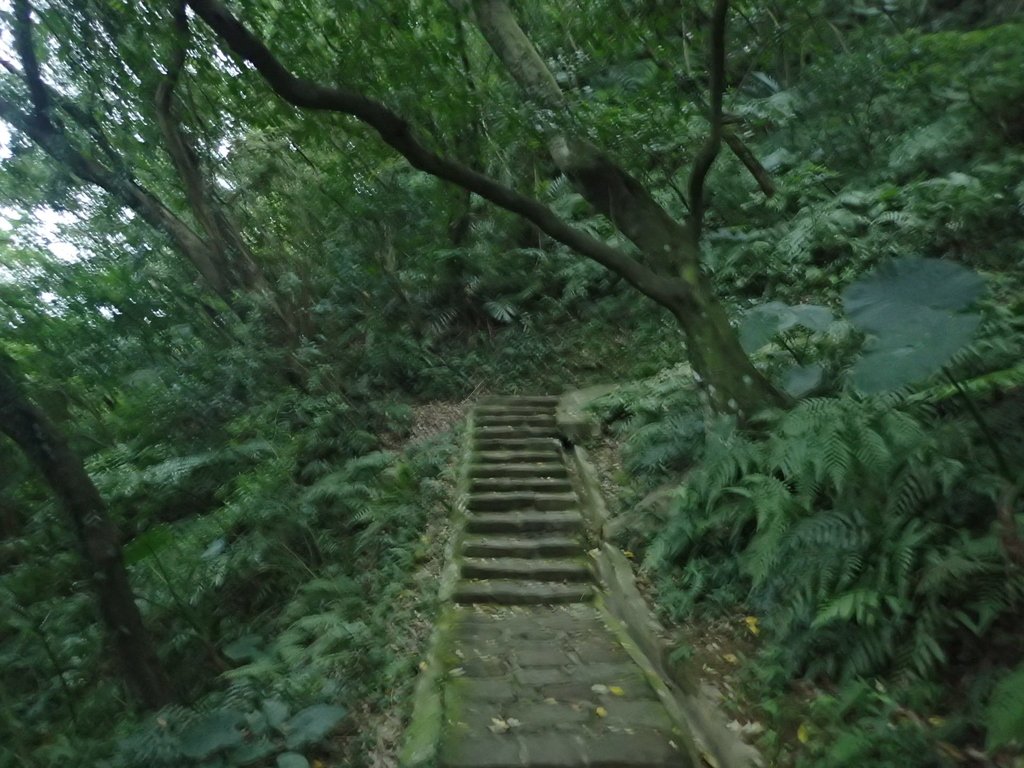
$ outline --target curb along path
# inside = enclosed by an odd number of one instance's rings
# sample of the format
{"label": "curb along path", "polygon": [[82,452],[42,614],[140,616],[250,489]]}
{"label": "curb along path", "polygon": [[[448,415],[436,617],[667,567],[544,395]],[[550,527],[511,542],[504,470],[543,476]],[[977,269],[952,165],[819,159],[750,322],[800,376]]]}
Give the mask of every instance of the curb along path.
{"label": "curb along path", "polygon": [[417,699],[412,730],[420,719],[438,719],[430,756],[403,756],[403,766],[434,764],[443,768],[662,768],[691,766],[688,737],[659,698],[649,673],[634,658],[610,624],[586,551],[584,520],[568,472],[555,420],[556,397],[490,398],[475,409],[468,472],[468,497],[463,535],[455,553],[459,574],[438,630],[433,665],[439,667],[431,706]]}

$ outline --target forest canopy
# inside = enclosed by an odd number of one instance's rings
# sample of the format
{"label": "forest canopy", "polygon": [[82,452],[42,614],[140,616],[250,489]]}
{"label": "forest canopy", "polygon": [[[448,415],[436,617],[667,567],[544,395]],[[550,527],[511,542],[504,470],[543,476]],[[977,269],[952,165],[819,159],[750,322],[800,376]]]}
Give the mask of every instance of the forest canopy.
{"label": "forest canopy", "polygon": [[550,393],[614,384],[590,409],[617,519],[614,543],[632,554],[661,616],[680,629],[679,659],[701,656],[685,627],[712,627],[732,616],[747,647],[730,715],[757,724],[756,744],[776,765],[1016,765],[1024,745],[1022,428],[1024,424],[1024,19],[1020,3],[989,0],[870,1],[420,0],[339,3],[270,0],[7,0],[0,16],[0,766],[367,765],[395,748],[436,601],[464,411],[485,393]]}

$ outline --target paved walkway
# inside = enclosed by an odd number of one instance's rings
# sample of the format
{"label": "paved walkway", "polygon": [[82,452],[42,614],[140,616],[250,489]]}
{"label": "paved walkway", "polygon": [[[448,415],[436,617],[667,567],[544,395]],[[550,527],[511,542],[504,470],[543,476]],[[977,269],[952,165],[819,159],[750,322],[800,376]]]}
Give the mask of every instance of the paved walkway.
{"label": "paved walkway", "polygon": [[602,610],[592,602],[598,593],[586,552],[583,523],[554,422],[556,398],[504,398],[487,401],[475,411],[467,520],[459,554],[460,578],[454,592],[448,641],[444,647],[445,674],[441,692],[442,723],[438,763],[443,768],[647,768],[692,765],[681,748],[683,739],[642,670],[606,624]]}

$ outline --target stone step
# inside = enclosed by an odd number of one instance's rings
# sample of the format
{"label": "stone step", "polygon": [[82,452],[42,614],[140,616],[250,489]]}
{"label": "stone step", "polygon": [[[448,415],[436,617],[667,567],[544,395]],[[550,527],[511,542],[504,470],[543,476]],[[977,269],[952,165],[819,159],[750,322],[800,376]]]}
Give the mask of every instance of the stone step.
{"label": "stone step", "polygon": [[536,415],[553,416],[555,412],[552,407],[544,406],[537,406],[514,404],[477,405],[474,411],[477,415],[503,415],[507,414],[514,415]]}
{"label": "stone step", "polygon": [[550,412],[522,409],[502,409],[484,410],[476,409],[474,422],[475,426],[509,426],[519,424],[541,426],[555,425],[556,421],[555,413]]}
{"label": "stone step", "polygon": [[585,602],[593,598],[595,589],[589,584],[565,584],[546,581],[512,580],[490,579],[492,580],[462,580],[456,586],[453,597],[456,604],[477,604],[481,603],[507,605],[537,605]]}
{"label": "stone step", "polygon": [[470,464],[469,476],[474,479],[486,478],[563,478],[568,476],[567,467],[562,463],[553,461],[544,463],[505,463],[495,462]]}
{"label": "stone step", "polygon": [[511,396],[491,395],[483,398],[479,400],[479,404],[485,406],[531,406],[553,408],[558,404],[561,396]]}
{"label": "stone step", "polygon": [[553,421],[550,425],[544,426],[512,425],[495,426],[489,425],[476,425],[473,434],[476,441],[491,439],[505,439],[552,438],[560,438],[560,433]]}
{"label": "stone step", "polygon": [[472,511],[485,512],[538,511],[561,511],[577,509],[577,496],[573,492],[559,493],[540,493],[527,491],[517,492],[501,492],[471,493],[468,503],[468,509]]}
{"label": "stone step", "polygon": [[468,536],[464,539],[462,549],[464,556],[469,557],[500,558],[506,557],[525,558],[554,558],[578,555],[584,550],[580,541],[569,536],[553,535],[535,535],[527,537],[499,536]]}
{"label": "stone step", "polygon": [[592,582],[592,573],[582,558],[572,559],[554,559],[546,558],[526,559],[514,557],[504,558],[467,558],[462,561],[461,572],[463,579],[519,579],[531,581],[572,582]]}
{"label": "stone step", "polygon": [[473,442],[474,451],[501,452],[530,452],[549,451],[548,457],[560,458],[561,443],[557,440],[552,438],[502,438],[476,437]]}
{"label": "stone step", "polygon": [[520,430],[545,430],[545,435],[556,436],[560,435],[554,416],[525,416],[521,417],[501,416],[482,417],[478,416],[474,422],[474,427],[477,432],[481,430],[511,430],[513,433]]}
{"label": "stone step", "polygon": [[471,514],[467,516],[466,529],[468,533],[543,533],[562,532],[577,533],[583,530],[583,519],[578,511],[554,512],[504,512]]}
{"label": "stone step", "polygon": [[512,478],[472,478],[471,483],[471,494],[487,494],[501,492],[508,493],[523,492],[536,493],[563,494],[572,492],[572,486],[567,478],[554,478],[521,476]]}
{"label": "stone step", "polygon": [[561,461],[561,453],[558,445],[553,443],[548,446],[540,449],[518,450],[493,450],[485,448],[476,450],[473,455],[471,460],[474,466],[497,465],[518,464],[532,466],[544,464],[548,465]]}
{"label": "stone step", "polygon": [[[590,733],[580,727],[576,739],[570,730],[550,730],[513,736],[488,734],[485,729],[446,740],[441,749],[438,762],[439,768],[696,768],[687,754],[680,750],[676,742],[685,737],[651,729],[618,729],[614,731]],[[539,704],[540,712],[551,711],[551,705]],[[579,722],[577,717],[569,722]]]}

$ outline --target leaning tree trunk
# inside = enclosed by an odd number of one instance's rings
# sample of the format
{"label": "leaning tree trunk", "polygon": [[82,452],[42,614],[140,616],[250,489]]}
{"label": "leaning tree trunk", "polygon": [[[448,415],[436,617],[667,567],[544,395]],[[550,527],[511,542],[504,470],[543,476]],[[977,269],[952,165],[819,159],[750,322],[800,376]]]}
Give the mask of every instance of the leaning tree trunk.
{"label": "leaning tree trunk", "polygon": [[128,685],[145,707],[155,709],[171,702],[170,689],[139,611],[123,560],[118,532],[108,517],[106,507],[98,491],[65,438],[38,407],[29,400],[14,377],[9,363],[0,359],[0,430],[15,442],[42,474],[57,496],[70,519],[76,537],[89,569],[103,623],[109,635],[113,653]]}
{"label": "leaning tree trunk", "polygon": [[[571,132],[573,124],[566,98],[536,48],[523,32],[506,0],[472,0],[470,4],[478,28],[502,64],[536,107],[555,118],[541,120],[553,160],[583,198],[615,225],[641,252],[646,265],[664,280],[656,293],[640,290],[668,309],[679,323],[685,336],[688,357],[715,410],[747,417],[766,407],[785,403],[785,397],[757,370],[741,346],[725,310],[700,267],[700,216],[681,224],[668,214],[641,182],[593,144]],[[703,174],[690,205],[695,212],[702,211]],[[718,139],[711,153],[701,151],[708,168],[717,153]],[[465,8],[465,0],[453,0]],[[665,296],[664,285],[672,286]]]}
{"label": "leaning tree trunk", "polygon": [[[530,222],[548,236],[615,273],[640,292],[671,311],[682,326],[696,370],[717,410],[749,415],[787,401],[755,367],[743,351],[721,303],[715,297],[699,263],[699,219],[683,224],[674,221],[640,182],[588,142],[564,133],[558,123],[570,126],[571,120],[551,121],[548,139],[553,160],[594,208],[608,217],[641,253],[640,258],[577,229],[539,201],[521,193],[464,164],[434,152],[416,136],[411,123],[382,103],[346,87],[330,87],[295,75],[284,66],[257,36],[236,18],[220,0],[186,0],[192,9],[244,60],[254,67],[278,95],[299,108],[348,114],[371,126],[385,143],[404,156],[413,167],[468,190]],[[561,110],[565,101],[545,64],[519,29],[504,0],[476,0],[476,21],[503,62],[533,101],[553,114]],[[460,8],[471,0],[451,0]]]}

